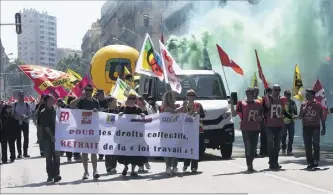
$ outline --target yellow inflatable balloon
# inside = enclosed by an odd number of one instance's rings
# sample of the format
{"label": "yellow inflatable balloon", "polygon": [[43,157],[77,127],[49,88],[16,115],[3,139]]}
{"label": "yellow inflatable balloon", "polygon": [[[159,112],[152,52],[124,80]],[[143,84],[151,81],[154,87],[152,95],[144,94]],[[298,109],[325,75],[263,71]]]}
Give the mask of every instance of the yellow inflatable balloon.
{"label": "yellow inflatable balloon", "polygon": [[137,61],[139,56],[139,52],[135,49],[131,47],[124,45],[110,45],[102,48],[97,51],[91,61],[91,65],[90,70],[92,80],[95,87],[99,89],[103,89],[106,94],[109,94],[116,81],[118,77],[123,78],[125,73],[125,67],[133,76],[135,69],[135,65]]}

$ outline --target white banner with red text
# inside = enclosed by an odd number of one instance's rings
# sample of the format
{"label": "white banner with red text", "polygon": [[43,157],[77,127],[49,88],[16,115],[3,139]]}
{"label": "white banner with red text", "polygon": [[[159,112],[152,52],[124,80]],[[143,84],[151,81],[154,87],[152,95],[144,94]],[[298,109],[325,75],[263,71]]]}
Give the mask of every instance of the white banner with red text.
{"label": "white banner with red text", "polygon": [[96,112],[72,109],[57,109],[56,120],[55,147],[57,151],[63,151],[83,153],[111,155],[157,157],[170,157],[192,159],[199,159],[199,116],[192,116],[182,113],[178,114],[164,113],[154,114],[145,116],[135,115],[124,115],[120,116],[116,114],[112,114],[101,112]]}

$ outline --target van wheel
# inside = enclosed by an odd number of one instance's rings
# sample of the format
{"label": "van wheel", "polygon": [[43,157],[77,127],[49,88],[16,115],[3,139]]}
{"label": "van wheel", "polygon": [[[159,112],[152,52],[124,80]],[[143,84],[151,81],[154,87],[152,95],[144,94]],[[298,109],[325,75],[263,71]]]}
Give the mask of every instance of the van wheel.
{"label": "van wheel", "polygon": [[223,159],[230,159],[232,155],[233,144],[222,144],[220,147],[220,151]]}

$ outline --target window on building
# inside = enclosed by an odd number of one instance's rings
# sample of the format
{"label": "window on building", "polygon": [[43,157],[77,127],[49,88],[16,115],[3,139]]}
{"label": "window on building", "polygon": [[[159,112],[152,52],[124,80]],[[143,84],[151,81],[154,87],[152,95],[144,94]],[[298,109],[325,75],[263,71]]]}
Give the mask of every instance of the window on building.
{"label": "window on building", "polygon": [[41,39],[44,39],[44,36],[40,36]]}
{"label": "window on building", "polygon": [[41,52],[41,55],[45,55],[45,52]]}
{"label": "window on building", "polygon": [[44,23],[44,20],[40,20],[41,23]]}
{"label": "window on building", "polygon": [[44,46],[41,46],[40,49],[45,49]]}
{"label": "window on building", "polygon": [[45,60],[45,57],[40,57],[40,60]]}
{"label": "window on building", "polygon": [[52,27],[47,28],[50,30],[54,30],[54,28]]}
{"label": "window on building", "polygon": [[55,38],[51,37],[49,37],[49,40],[54,41],[55,41]]}
{"label": "window on building", "polygon": [[55,33],[51,32],[47,33],[50,35],[55,35]]}
{"label": "window on building", "polygon": [[49,61],[54,62],[55,60],[55,58],[49,58]]}
{"label": "window on building", "polygon": [[55,46],[55,43],[50,43],[50,46]]}
{"label": "window on building", "polygon": [[44,31],[40,31],[40,34],[44,34]]}
{"label": "window on building", "polygon": [[32,21],[34,20],[29,20],[30,23],[34,22]]}
{"label": "window on building", "polygon": [[50,51],[55,51],[55,49],[54,48],[50,48]]}
{"label": "window on building", "polygon": [[53,53],[49,53],[49,57],[50,56],[54,57],[56,55]]}
{"label": "window on building", "polygon": [[43,29],[45,27],[42,25],[40,25],[40,28]]}
{"label": "window on building", "polygon": [[19,51],[20,50],[23,48],[19,47]]}
{"label": "window on building", "polygon": [[55,25],[55,23],[53,22],[48,22],[49,25]]}
{"label": "window on building", "polygon": [[40,41],[40,44],[44,44],[45,42],[44,41]]}

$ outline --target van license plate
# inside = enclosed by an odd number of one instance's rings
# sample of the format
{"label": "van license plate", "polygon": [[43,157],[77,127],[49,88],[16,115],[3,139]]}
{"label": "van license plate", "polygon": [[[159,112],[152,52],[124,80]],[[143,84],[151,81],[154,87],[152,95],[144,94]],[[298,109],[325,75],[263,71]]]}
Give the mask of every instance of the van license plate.
{"label": "van license plate", "polygon": [[209,143],[209,139],[204,139],[204,143],[207,143],[205,144]]}

